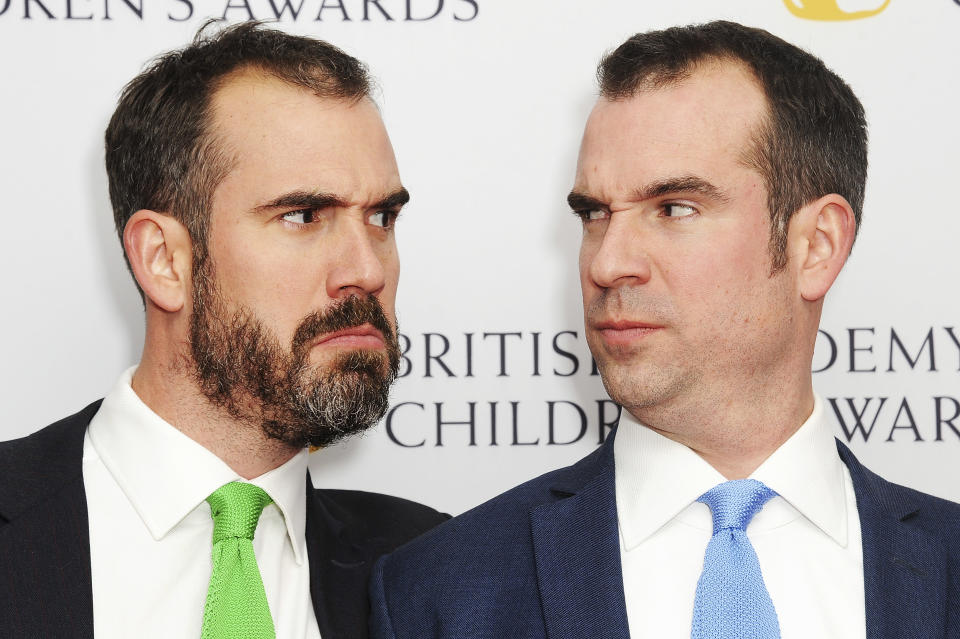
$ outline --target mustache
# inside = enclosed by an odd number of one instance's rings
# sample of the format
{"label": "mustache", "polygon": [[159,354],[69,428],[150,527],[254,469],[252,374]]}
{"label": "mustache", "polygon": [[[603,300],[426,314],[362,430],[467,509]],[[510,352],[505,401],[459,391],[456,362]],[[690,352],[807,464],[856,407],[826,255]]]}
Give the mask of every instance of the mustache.
{"label": "mustache", "polygon": [[294,354],[300,352],[305,344],[324,334],[369,324],[381,333],[388,344],[395,344],[397,340],[395,330],[386,316],[378,299],[371,295],[363,297],[352,295],[321,311],[315,311],[303,319],[295,332],[292,345]]}
{"label": "mustache", "polygon": [[585,316],[589,323],[608,319],[612,317],[641,318],[647,321],[669,323],[675,315],[673,307],[667,300],[651,297],[646,292],[634,287],[622,287],[603,290],[600,295],[589,304],[585,310]]}

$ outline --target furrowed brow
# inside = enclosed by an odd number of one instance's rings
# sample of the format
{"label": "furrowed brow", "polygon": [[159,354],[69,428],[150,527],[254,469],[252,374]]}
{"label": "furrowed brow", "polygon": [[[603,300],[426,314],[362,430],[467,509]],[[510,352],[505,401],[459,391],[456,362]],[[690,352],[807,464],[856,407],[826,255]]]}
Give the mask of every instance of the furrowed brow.
{"label": "furrowed brow", "polygon": [[388,195],[379,201],[373,204],[370,208],[377,209],[389,209],[402,207],[404,205],[410,200],[409,192],[403,186],[396,191]]}
{"label": "furrowed brow", "polygon": [[255,211],[261,211],[278,208],[305,208],[322,210],[323,209],[349,206],[346,202],[334,194],[322,192],[294,191],[282,195],[267,203],[256,207]]}
{"label": "furrowed brow", "polygon": [[730,198],[725,191],[705,180],[695,176],[682,176],[674,178],[669,178],[646,185],[634,191],[634,201],[641,201],[678,193],[691,193],[700,195],[722,203],[729,202]]}
{"label": "furrowed brow", "polygon": [[605,210],[607,205],[592,197],[584,193],[573,190],[567,195],[567,201],[570,208],[574,211],[599,210]]}

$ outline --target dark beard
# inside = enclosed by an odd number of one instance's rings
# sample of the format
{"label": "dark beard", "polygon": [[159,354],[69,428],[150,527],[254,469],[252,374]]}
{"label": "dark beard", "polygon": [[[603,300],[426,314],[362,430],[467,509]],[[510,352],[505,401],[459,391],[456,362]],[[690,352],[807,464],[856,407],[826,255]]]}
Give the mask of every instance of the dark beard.
{"label": "dark beard", "polygon": [[[398,374],[400,355],[395,327],[391,326],[375,296],[350,296],[304,318],[297,328],[289,350],[284,350],[275,336],[247,309],[228,312],[216,286],[209,258],[195,270],[193,309],[190,328],[190,344],[199,388],[209,400],[238,420],[257,423],[266,435],[298,448],[306,446],[327,446],[349,435],[361,432],[373,425],[386,413],[389,401],[389,389]],[[310,342],[320,335],[361,325],[367,322],[381,332],[386,343],[386,353],[366,350],[355,350],[341,354],[320,370],[308,365]]]}

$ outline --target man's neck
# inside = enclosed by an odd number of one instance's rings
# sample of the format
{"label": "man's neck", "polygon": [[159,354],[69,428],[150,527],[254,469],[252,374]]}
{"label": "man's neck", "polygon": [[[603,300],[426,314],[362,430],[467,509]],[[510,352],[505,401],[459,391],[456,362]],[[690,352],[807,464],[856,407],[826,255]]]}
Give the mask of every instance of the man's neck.
{"label": "man's neck", "polygon": [[763,390],[712,399],[706,402],[689,403],[638,409],[629,411],[637,420],[653,430],[688,447],[699,455],[727,479],[740,479],[748,477],[775,451],[793,435],[811,415],[814,405],[812,385],[808,382],[794,387],[787,386],[764,395]]}
{"label": "man's neck", "polygon": [[278,467],[292,458],[300,450],[266,435],[258,425],[233,418],[223,409],[214,405],[203,395],[194,379],[180,366],[160,366],[150,360],[145,354],[144,358],[134,375],[131,384],[134,391],[149,408],[167,422],[216,455],[240,476],[246,479],[252,479]]}

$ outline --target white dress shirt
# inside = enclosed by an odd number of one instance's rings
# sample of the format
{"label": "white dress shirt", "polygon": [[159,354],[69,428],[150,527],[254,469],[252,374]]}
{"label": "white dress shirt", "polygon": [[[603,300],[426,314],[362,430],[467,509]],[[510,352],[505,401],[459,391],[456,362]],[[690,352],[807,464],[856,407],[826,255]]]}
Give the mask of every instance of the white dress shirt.
{"label": "white dress shirt", "polygon": [[[90,423],[84,442],[83,475],[89,516],[94,628],[97,639],[199,638],[210,576],[213,523],[206,497],[228,481],[244,481],[219,458],[150,411],[130,387],[134,368],[126,371]],[[281,466],[249,482],[261,487],[274,501],[262,513],[252,542],[278,638],[316,639],[320,636],[310,595],[309,565],[305,540],[307,450],[303,451]]]}
{"label": "white dress shirt", "polygon": [[[778,493],[754,517],[747,529],[778,617],[782,639],[853,639],[866,637],[861,532],[851,478],[837,451],[833,436],[823,414],[822,401],[817,396],[813,413],[797,432],[775,452],[751,475]],[[702,571],[705,549],[712,535],[712,517],[709,507],[695,499],[726,479],[693,451],[639,424],[627,411],[623,411],[614,444],[616,494],[627,617],[632,638],[689,639],[697,581]]]}

